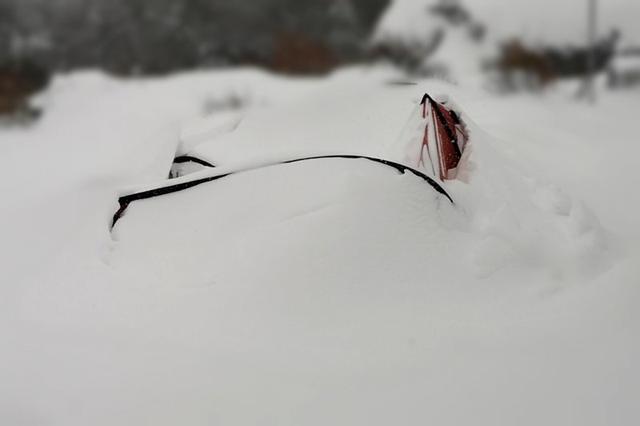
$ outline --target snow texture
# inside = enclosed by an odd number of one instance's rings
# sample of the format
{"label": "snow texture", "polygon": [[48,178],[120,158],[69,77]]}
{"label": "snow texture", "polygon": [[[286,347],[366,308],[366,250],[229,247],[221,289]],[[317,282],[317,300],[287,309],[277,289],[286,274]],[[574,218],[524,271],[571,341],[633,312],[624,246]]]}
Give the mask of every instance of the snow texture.
{"label": "snow texture", "polygon": [[[287,80],[252,70],[201,72],[160,79],[121,81],[91,71],[60,76],[39,101],[47,108],[43,119],[32,127],[0,129],[2,284],[0,288],[0,423],[8,425],[220,424],[225,425],[350,425],[427,424],[450,425],[540,424],[631,425],[638,423],[637,396],[640,392],[640,300],[639,153],[635,119],[638,92],[604,92],[597,105],[582,105],[561,93],[496,97],[476,88],[423,79],[415,85],[390,85],[400,77],[391,69],[351,68],[322,79]],[[323,160],[263,168],[162,197],[133,203],[111,233],[110,224],[119,193],[165,183],[173,156],[190,152],[229,169],[284,158],[340,152],[393,157],[408,119],[424,92],[448,95],[461,109],[471,136],[457,180],[444,183],[456,205],[439,196],[420,179],[364,160]],[[245,100],[229,109],[217,109],[233,96]],[[182,179],[212,172],[204,169]]]}

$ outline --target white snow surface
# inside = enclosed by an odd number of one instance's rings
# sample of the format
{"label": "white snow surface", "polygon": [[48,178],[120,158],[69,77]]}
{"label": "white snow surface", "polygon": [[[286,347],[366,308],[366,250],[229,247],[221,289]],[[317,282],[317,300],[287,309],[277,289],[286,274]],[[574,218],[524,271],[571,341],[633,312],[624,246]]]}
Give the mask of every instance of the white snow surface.
{"label": "white snow surface", "polygon": [[[0,165],[2,170],[0,324],[0,423],[4,425],[328,425],[436,424],[441,425],[633,425],[638,423],[640,307],[639,145],[634,118],[640,103],[639,92],[604,92],[596,105],[580,104],[562,92],[498,97],[473,87],[426,80],[413,85],[389,85],[400,77],[391,69],[351,68],[322,79],[286,79],[249,69],[192,73],[169,78],[120,81],[92,71],[59,76],[39,101],[47,109],[43,119],[31,127],[0,128]],[[109,227],[120,193],[164,184],[174,153],[197,153],[221,166],[180,178],[184,180],[278,159],[320,154],[353,153],[384,157],[399,152],[412,113],[425,90],[435,96],[445,94],[462,110],[471,137],[458,181],[444,183],[454,206],[419,178],[364,160],[315,160],[240,173],[178,193],[132,203],[112,232]],[[210,106],[235,96],[245,101],[240,109],[212,112]]]}

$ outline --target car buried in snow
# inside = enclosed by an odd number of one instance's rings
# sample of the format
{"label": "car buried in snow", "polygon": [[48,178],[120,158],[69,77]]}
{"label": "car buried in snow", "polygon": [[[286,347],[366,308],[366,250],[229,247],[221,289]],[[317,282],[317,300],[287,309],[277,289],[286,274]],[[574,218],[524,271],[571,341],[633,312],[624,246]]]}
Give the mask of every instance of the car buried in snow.
{"label": "car buried in snow", "polygon": [[[428,94],[424,94],[410,116],[410,135],[405,135],[401,140],[404,153],[403,158],[394,159],[371,155],[352,153],[337,153],[295,156],[287,158],[257,160],[251,163],[238,166],[225,166],[219,161],[196,152],[178,155],[174,159],[169,175],[169,180],[158,185],[125,193],[118,198],[119,207],[113,216],[111,227],[115,227],[133,203],[188,190],[201,185],[214,184],[232,176],[272,167],[314,162],[362,160],[393,170],[401,174],[410,174],[423,181],[428,188],[453,203],[452,199],[443,187],[443,182],[455,178],[469,138],[467,130],[459,112],[447,105],[447,101],[437,101]],[[396,154],[392,157],[400,157]]]}

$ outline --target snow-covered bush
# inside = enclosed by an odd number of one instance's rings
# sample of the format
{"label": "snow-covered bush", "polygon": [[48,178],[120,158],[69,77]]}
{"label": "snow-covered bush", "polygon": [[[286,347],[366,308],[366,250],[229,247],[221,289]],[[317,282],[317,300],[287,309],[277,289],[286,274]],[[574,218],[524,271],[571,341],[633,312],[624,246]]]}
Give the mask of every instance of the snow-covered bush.
{"label": "snow-covered bush", "polygon": [[374,58],[389,61],[413,75],[440,77],[450,81],[457,81],[470,73],[475,73],[480,70],[481,57],[484,53],[484,40],[486,32],[485,25],[475,19],[471,12],[458,0],[441,0],[434,5],[418,4],[411,2],[398,2],[385,14],[374,34],[371,44],[371,53]]}
{"label": "snow-covered bush", "polygon": [[443,30],[437,29],[430,38],[419,39],[415,38],[405,39],[400,37],[392,36],[385,37],[373,45],[371,52],[374,59],[380,59],[388,61],[398,66],[411,74],[416,74],[425,76],[429,75],[433,75],[436,70],[430,66],[427,60],[439,47],[445,35]]}

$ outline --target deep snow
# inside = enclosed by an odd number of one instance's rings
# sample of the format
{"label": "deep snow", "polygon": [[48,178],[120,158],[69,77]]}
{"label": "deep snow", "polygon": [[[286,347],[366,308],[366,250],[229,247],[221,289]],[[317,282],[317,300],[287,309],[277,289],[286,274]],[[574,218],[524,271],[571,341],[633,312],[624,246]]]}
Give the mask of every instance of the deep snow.
{"label": "deep snow", "polygon": [[[604,92],[596,105],[579,104],[562,90],[540,96],[495,97],[478,88],[426,80],[414,85],[390,85],[401,77],[391,70],[354,68],[320,79],[287,80],[251,70],[192,73],[166,79],[119,81],[94,72],[60,76],[41,100],[48,112],[34,127],[0,129],[0,162],[3,178],[0,308],[0,418],[3,424],[319,424],[532,424],[630,425],[638,423],[640,306],[640,254],[638,145],[635,116],[640,101],[639,92]],[[462,109],[472,134],[463,182],[448,182],[445,187],[457,203],[453,207],[415,177],[362,161],[331,160],[272,167],[241,174],[183,192],[133,204],[111,234],[109,226],[119,193],[164,183],[174,152],[194,152],[230,167],[284,157],[340,152],[393,156],[422,92],[449,95]],[[216,109],[234,96],[244,100],[230,111]],[[212,119],[193,120],[207,112]]]}

